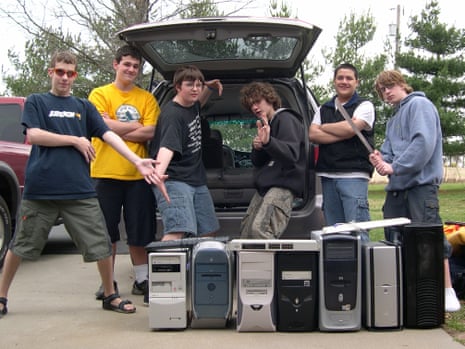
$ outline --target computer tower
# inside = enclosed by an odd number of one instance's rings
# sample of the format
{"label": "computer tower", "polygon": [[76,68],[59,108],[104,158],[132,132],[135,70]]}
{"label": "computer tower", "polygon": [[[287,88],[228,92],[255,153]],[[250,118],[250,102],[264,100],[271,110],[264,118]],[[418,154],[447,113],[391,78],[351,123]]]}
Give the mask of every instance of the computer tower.
{"label": "computer tower", "polygon": [[237,277],[237,314],[236,325],[237,331],[242,332],[258,331],[267,332],[276,331],[276,314],[274,294],[275,290],[274,271],[274,252],[268,252],[236,251],[237,267],[236,271]]}
{"label": "computer tower", "polygon": [[318,305],[317,301],[318,297],[318,250],[313,251],[288,251],[276,252],[275,257],[276,285],[277,317],[277,331],[312,331],[318,329]]}
{"label": "computer tower", "polygon": [[323,231],[314,231],[311,236],[317,240],[320,246],[319,269],[319,327],[320,331],[355,331],[361,329],[361,312],[362,308],[361,299],[361,279],[362,275],[361,262],[361,248],[360,237],[357,232],[324,233]]}
{"label": "computer tower", "polygon": [[441,326],[444,322],[444,271],[443,228],[442,224],[415,224],[406,225],[403,230],[402,240],[404,299],[404,326],[410,328],[432,328]]}
{"label": "computer tower", "polygon": [[362,281],[363,287],[362,295],[364,300],[362,314],[362,322],[365,327],[369,329],[400,329],[403,325],[403,313],[401,249],[400,245],[395,245],[384,242],[369,242],[362,245],[363,275]]}
{"label": "computer tower", "polygon": [[187,327],[187,288],[186,265],[187,255],[186,251],[165,251],[161,252],[153,252],[148,254],[149,272],[149,327],[152,329],[183,329]]}
{"label": "computer tower", "polygon": [[[237,328],[241,331],[273,331],[277,329],[281,331],[308,331],[316,328],[318,288],[318,256],[319,246],[315,240],[305,239],[233,239],[227,243],[230,250],[236,252],[237,258],[238,311]],[[272,279],[250,282],[246,277],[256,275],[251,271],[256,271],[261,277],[271,275]],[[260,321],[256,321],[258,325],[254,325],[253,319],[260,315]],[[261,307],[261,303],[270,304],[269,309]],[[256,282],[260,287],[253,287]],[[265,283],[270,286],[262,287]]]}
{"label": "computer tower", "polygon": [[195,328],[216,328],[225,327],[230,318],[232,307],[232,276],[231,255],[224,242],[213,241],[202,241],[195,245],[192,251],[191,262],[192,269],[191,273],[192,279],[191,285],[192,295],[191,299],[192,309],[192,317],[190,327]]}

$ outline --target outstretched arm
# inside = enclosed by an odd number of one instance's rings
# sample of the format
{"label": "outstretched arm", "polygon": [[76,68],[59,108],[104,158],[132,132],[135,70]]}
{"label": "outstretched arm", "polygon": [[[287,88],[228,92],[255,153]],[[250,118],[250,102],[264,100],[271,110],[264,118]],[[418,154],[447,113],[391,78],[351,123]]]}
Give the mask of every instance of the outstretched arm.
{"label": "outstretched arm", "polygon": [[168,176],[160,175],[156,168],[159,162],[152,159],[143,159],[131,151],[120,137],[111,131],[107,131],[103,136],[103,140],[109,144],[117,151],[128,160],[135,165],[138,170],[144,177],[147,182],[156,185],[162,193],[168,202],[170,201],[164,182]]}

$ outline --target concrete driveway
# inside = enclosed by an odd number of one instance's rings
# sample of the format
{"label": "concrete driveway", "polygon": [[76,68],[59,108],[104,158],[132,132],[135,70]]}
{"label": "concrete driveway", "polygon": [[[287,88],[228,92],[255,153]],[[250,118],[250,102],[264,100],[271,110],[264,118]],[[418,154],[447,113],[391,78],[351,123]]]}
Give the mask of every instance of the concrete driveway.
{"label": "concrete driveway", "polygon": [[137,305],[137,313],[130,315],[101,310],[101,302],[95,300],[93,294],[100,283],[95,263],[83,263],[80,255],[70,254],[46,254],[37,262],[23,262],[11,288],[9,298],[9,314],[0,320],[0,348],[5,349],[16,348],[72,349],[107,348],[117,349],[150,348],[180,348],[225,349],[230,348],[277,349],[289,348],[336,349],[393,349],[397,348],[428,349],[464,349],[462,345],[456,342],[442,329],[418,330],[406,329],[398,331],[376,332],[363,330],[349,333],[327,333],[317,332],[295,333],[238,333],[234,327],[216,330],[188,329],[180,331],[153,331],[148,328],[148,308],[142,305],[142,296],[132,296],[130,292],[133,281],[130,262],[128,255],[122,254],[117,256],[116,267],[116,276],[122,297],[131,299]]}

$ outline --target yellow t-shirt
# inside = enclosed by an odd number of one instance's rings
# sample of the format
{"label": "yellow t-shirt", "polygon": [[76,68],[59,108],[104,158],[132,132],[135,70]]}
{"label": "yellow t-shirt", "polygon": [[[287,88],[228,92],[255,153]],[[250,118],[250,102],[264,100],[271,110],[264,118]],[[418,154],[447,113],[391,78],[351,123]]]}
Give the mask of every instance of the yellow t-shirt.
{"label": "yellow t-shirt", "polygon": [[[138,122],[145,126],[155,126],[160,112],[159,106],[153,95],[147,91],[136,86],[129,92],[120,91],[113,83],[93,89],[88,98],[102,115],[105,111],[113,119],[124,122]],[[122,180],[135,180],[144,178],[134,165],[122,156],[108,144],[104,142],[99,138],[92,138],[92,143],[96,151],[96,156],[95,160],[91,162],[91,177],[98,178],[108,178]],[[135,153],[144,159],[148,155],[146,142],[137,142],[125,141],[128,147]]]}

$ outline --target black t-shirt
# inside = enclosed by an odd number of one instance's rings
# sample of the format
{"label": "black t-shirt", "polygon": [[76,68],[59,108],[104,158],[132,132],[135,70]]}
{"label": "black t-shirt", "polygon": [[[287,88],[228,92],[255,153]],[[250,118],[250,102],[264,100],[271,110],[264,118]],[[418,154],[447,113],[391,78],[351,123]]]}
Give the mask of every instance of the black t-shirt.
{"label": "black t-shirt", "polygon": [[173,157],[167,169],[168,180],[174,180],[181,181],[193,186],[206,185],[206,176],[204,166],[202,161],[201,136],[200,103],[196,103],[191,107],[184,107],[175,102],[170,101],[163,108],[160,115],[155,134],[151,151],[151,156],[156,159],[159,149],[163,147],[167,148],[174,152]]}

